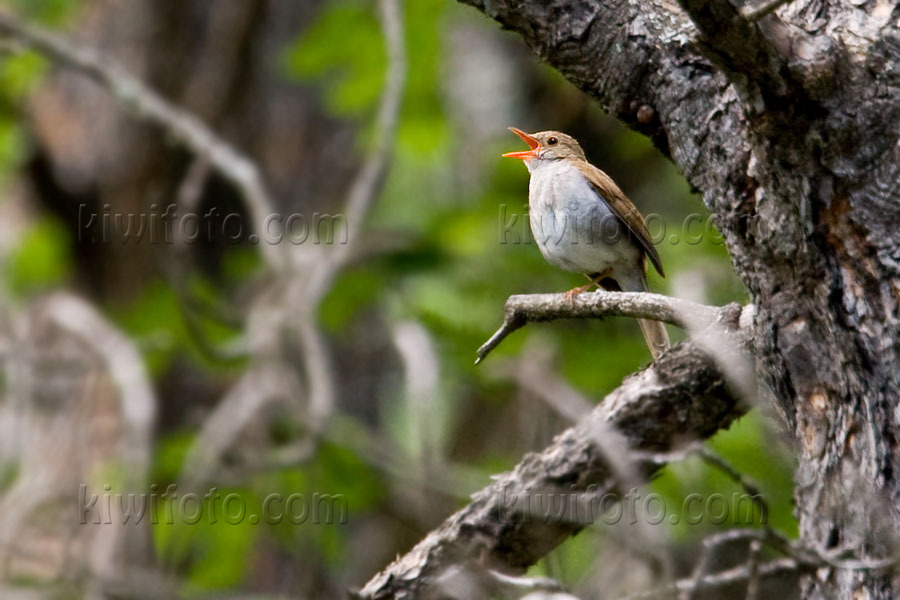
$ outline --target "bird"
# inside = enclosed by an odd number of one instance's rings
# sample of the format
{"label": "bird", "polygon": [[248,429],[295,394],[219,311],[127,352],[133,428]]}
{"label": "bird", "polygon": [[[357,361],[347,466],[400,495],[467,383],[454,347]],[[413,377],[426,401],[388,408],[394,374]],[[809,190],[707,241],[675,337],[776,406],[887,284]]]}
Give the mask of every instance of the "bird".
{"label": "bird", "polygon": [[[508,128],[528,145],[530,150],[505,153],[503,157],[521,159],[530,173],[529,192],[529,219],[533,237],[545,259],[553,265],[567,271],[584,274],[590,282],[566,292],[567,301],[574,302],[574,296],[597,286],[610,291],[644,292],[649,290],[646,277],[646,262],[648,258],[660,275],[665,277],[661,261],[640,211],[607,174],[589,162],[578,142],[567,134],[556,131],[545,131],[529,134],[514,127]],[[653,360],[670,346],[668,334],[663,322],[637,318]]]}

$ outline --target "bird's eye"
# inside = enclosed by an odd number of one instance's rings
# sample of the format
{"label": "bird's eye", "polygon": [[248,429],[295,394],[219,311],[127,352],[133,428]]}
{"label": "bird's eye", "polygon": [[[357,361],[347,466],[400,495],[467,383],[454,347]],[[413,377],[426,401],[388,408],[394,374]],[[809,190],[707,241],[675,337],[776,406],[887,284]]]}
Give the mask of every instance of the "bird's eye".
{"label": "bird's eye", "polygon": [[548,145],[554,145],[558,143],[558,139],[555,137],[550,137],[547,141]]}

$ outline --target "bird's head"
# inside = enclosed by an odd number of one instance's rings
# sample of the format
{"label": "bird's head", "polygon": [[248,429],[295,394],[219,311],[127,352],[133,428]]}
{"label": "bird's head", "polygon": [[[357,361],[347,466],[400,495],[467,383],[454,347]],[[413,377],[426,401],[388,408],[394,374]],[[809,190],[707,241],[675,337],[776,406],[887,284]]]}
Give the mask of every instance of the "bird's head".
{"label": "bird's head", "polygon": [[520,137],[529,147],[529,151],[512,152],[503,154],[504,157],[513,158],[524,160],[530,171],[536,161],[550,161],[566,159],[577,160],[586,160],[583,150],[575,139],[563,133],[555,131],[544,131],[531,134],[526,133],[514,127],[509,127],[511,131]]}

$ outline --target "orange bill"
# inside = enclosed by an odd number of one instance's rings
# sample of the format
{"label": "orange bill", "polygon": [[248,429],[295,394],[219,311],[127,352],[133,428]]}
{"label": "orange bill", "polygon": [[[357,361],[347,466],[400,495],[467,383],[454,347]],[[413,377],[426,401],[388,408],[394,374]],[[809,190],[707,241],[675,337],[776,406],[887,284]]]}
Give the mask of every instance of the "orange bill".
{"label": "orange bill", "polygon": [[530,150],[526,151],[512,152],[506,153],[502,155],[503,157],[520,159],[525,160],[534,159],[539,157],[539,152],[541,148],[540,142],[532,136],[514,127],[509,127],[509,130],[517,135],[529,146]]}

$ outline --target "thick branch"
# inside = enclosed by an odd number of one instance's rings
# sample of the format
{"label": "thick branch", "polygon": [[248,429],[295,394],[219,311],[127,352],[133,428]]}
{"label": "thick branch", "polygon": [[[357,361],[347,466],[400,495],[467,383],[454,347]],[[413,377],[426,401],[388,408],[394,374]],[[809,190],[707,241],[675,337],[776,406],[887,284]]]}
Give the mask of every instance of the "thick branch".
{"label": "thick branch", "polygon": [[[778,3],[762,7],[759,13],[753,12],[747,18],[728,0],[679,0],[681,5],[690,16],[702,35],[704,48],[710,58],[725,68],[726,72],[740,73],[759,85],[767,95],[783,96],[788,93],[790,85],[786,75],[786,58],[763,32],[759,20],[774,11]],[[785,36],[785,26],[772,16],[773,23],[767,23],[770,33],[776,31]]]}
{"label": "thick branch", "polygon": [[633,455],[635,472],[645,479],[660,466],[658,456],[689,440],[704,439],[729,424],[745,410],[734,397],[711,357],[689,341],[670,350],[645,370],[629,377],[579,424],[555,437],[554,442],[540,453],[527,455],[512,471],[496,477],[492,484],[473,495],[472,502],[447,520],[410,551],[372,579],[359,594],[363,598],[427,597],[426,593],[448,568],[476,557],[484,567],[509,572],[521,572],[589,522],[584,511],[559,518],[535,514],[534,493],[545,500],[557,493],[564,499],[583,494],[588,501],[619,489],[615,465],[608,464],[608,454],[597,441],[598,432],[613,428],[625,439],[626,451]]}
{"label": "thick branch", "polygon": [[599,318],[607,316],[620,316],[658,320],[684,328],[695,330],[717,323],[729,322],[735,328],[741,315],[741,307],[736,304],[719,307],[704,305],[689,301],[658,294],[629,292],[598,291],[577,295],[570,301],[562,294],[513,295],[506,301],[504,323],[478,350],[476,364],[480,362],[510,334],[530,322],[540,322],[560,319]]}

